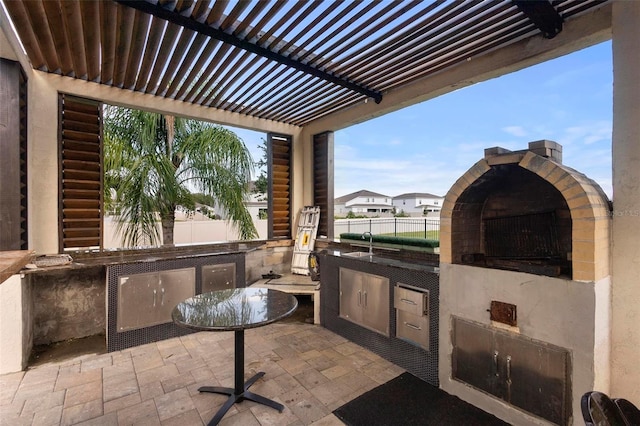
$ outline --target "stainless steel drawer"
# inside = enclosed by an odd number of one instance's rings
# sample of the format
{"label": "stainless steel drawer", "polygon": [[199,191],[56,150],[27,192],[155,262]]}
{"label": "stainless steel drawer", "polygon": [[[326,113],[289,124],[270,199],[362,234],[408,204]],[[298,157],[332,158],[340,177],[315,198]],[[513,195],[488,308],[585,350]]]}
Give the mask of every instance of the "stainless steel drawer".
{"label": "stainless steel drawer", "polygon": [[397,310],[396,313],[396,337],[409,342],[426,350],[429,350],[429,317],[422,315],[415,315],[405,311]]}
{"label": "stainless steel drawer", "polygon": [[401,311],[416,315],[429,315],[429,291],[427,290],[418,291],[397,285],[394,289],[394,308]]}

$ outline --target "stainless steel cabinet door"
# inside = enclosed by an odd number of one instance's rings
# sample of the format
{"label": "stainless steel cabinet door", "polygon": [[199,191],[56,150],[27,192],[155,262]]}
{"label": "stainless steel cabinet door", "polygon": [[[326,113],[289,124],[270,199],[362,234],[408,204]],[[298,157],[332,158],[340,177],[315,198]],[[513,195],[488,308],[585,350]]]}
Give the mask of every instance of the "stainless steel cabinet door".
{"label": "stainless steel cabinet door", "polygon": [[339,316],[350,321],[360,324],[363,322],[363,300],[363,288],[362,290],[364,273],[344,268],[340,268],[339,282],[340,292],[340,299]]}
{"label": "stainless steel cabinet door", "polygon": [[389,337],[389,312],[390,308],[389,293],[389,279],[384,277],[370,274],[365,274],[363,285],[363,307],[364,311],[363,316],[365,326]]}
{"label": "stainless steel cabinet door", "polygon": [[195,267],[183,269],[135,274],[120,277],[118,286],[117,331],[125,331],[171,322],[171,312],[176,305],[183,300],[195,295]]}
{"label": "stainless steel cabinet door", "polygon": [[504,378],[502,396],[509,403],[557,424],[566,424],[568,417],[568,372],[569,356],[566,350],[523,338],[510,336],[500,333],[496,333],[496,349],[500,355]]}
{"label": "stainless steel cabinet door", "polygon": [[134,274],[127,276],[120,276],[118,284],[117,331],[125,331],[143,327],[146,323],[154,321],[155,312],[154,305],[156,303],[158,295],[158,277],[157,272]]}
{"label": "stainless steel cabinet door", "polygon": [[498,367],[498,355],[494,349],[494,343],[493,332],[486,328],[455,318],[454,321],[452,374],[454,378],[462,381],[484,391],[496,395],[497,391],[497,384],[500,379]]}
{"label": "stainless steel cabinet door", "polygon": [[206,265],[202,267],[202,293],[205,293],[217,290],[236,289],[236,267],[235,263],[225,263],[227,264]]}
{"label": "stainless steel cabinet door", "polygon": [[163,271],[159,271],[159,284],[158,299],[156,303],[156,315],[154,319],[155,324],[167,323],[172,321],[171,312],[176,305],[186,299],[195,295],[195,267]]}

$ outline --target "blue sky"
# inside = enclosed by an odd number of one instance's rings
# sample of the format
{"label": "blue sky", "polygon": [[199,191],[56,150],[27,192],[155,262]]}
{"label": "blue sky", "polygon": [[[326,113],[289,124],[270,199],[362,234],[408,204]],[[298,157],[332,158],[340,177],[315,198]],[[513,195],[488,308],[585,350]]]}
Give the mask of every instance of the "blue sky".
{"label": "blue sky", "polygon": [[[517,72],[474,85],[366,122],[335,132],[335,197],[364,189],[390,196],[413,192],[426,192],[444,196],[456,179],[483,156],[485,148],[497,146],[513,150],[526,149],[528,142],[544,139],[552,140],[563,145],[563,164],[578,170],[597,182],[611,198],[612,194],[611,180],[612,94],[613,87],[611,43],[607,42]],[[238,129],[234,129],[245,142],[257,160],[262,154],[258,147],[265,134]]]}

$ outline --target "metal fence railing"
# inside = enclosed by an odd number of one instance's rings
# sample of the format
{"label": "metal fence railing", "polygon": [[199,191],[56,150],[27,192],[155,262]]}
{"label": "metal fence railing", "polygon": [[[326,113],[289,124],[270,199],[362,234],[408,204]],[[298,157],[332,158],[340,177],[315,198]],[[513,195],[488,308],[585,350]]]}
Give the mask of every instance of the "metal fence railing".
{"label": "metal fence railing", "polygon": [[396,217],[392,218],[375,218],[353,219],[336,219],[334,222],[334,234],[336,238],[343,233],[359,233],[370,232],[375,235],[384,235],[417,238],[421,238],[439,241],[440,222],[439,218],[417,218]]}

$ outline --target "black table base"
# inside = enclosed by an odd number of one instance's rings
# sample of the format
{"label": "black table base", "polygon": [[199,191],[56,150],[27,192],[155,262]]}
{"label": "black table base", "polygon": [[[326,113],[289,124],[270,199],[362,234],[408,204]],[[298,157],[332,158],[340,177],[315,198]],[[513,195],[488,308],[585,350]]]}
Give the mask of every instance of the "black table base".
{"label": "black table base", "polygon": [[230,396],[227,400],[208,424],[210,426],[217,425],[234,403],[249,400],[271,407],[281,412],[284,410],[284,406],[277,402],[257,394],[253,393],[248,390],[257,380],[264,376],[265,372],[259,372],[245,382],[244,379],[244,330],[236,330],[235,332],[234,382],[234,388],[211,386],[204,386],[197,389],[201,392],[224,394]]}

